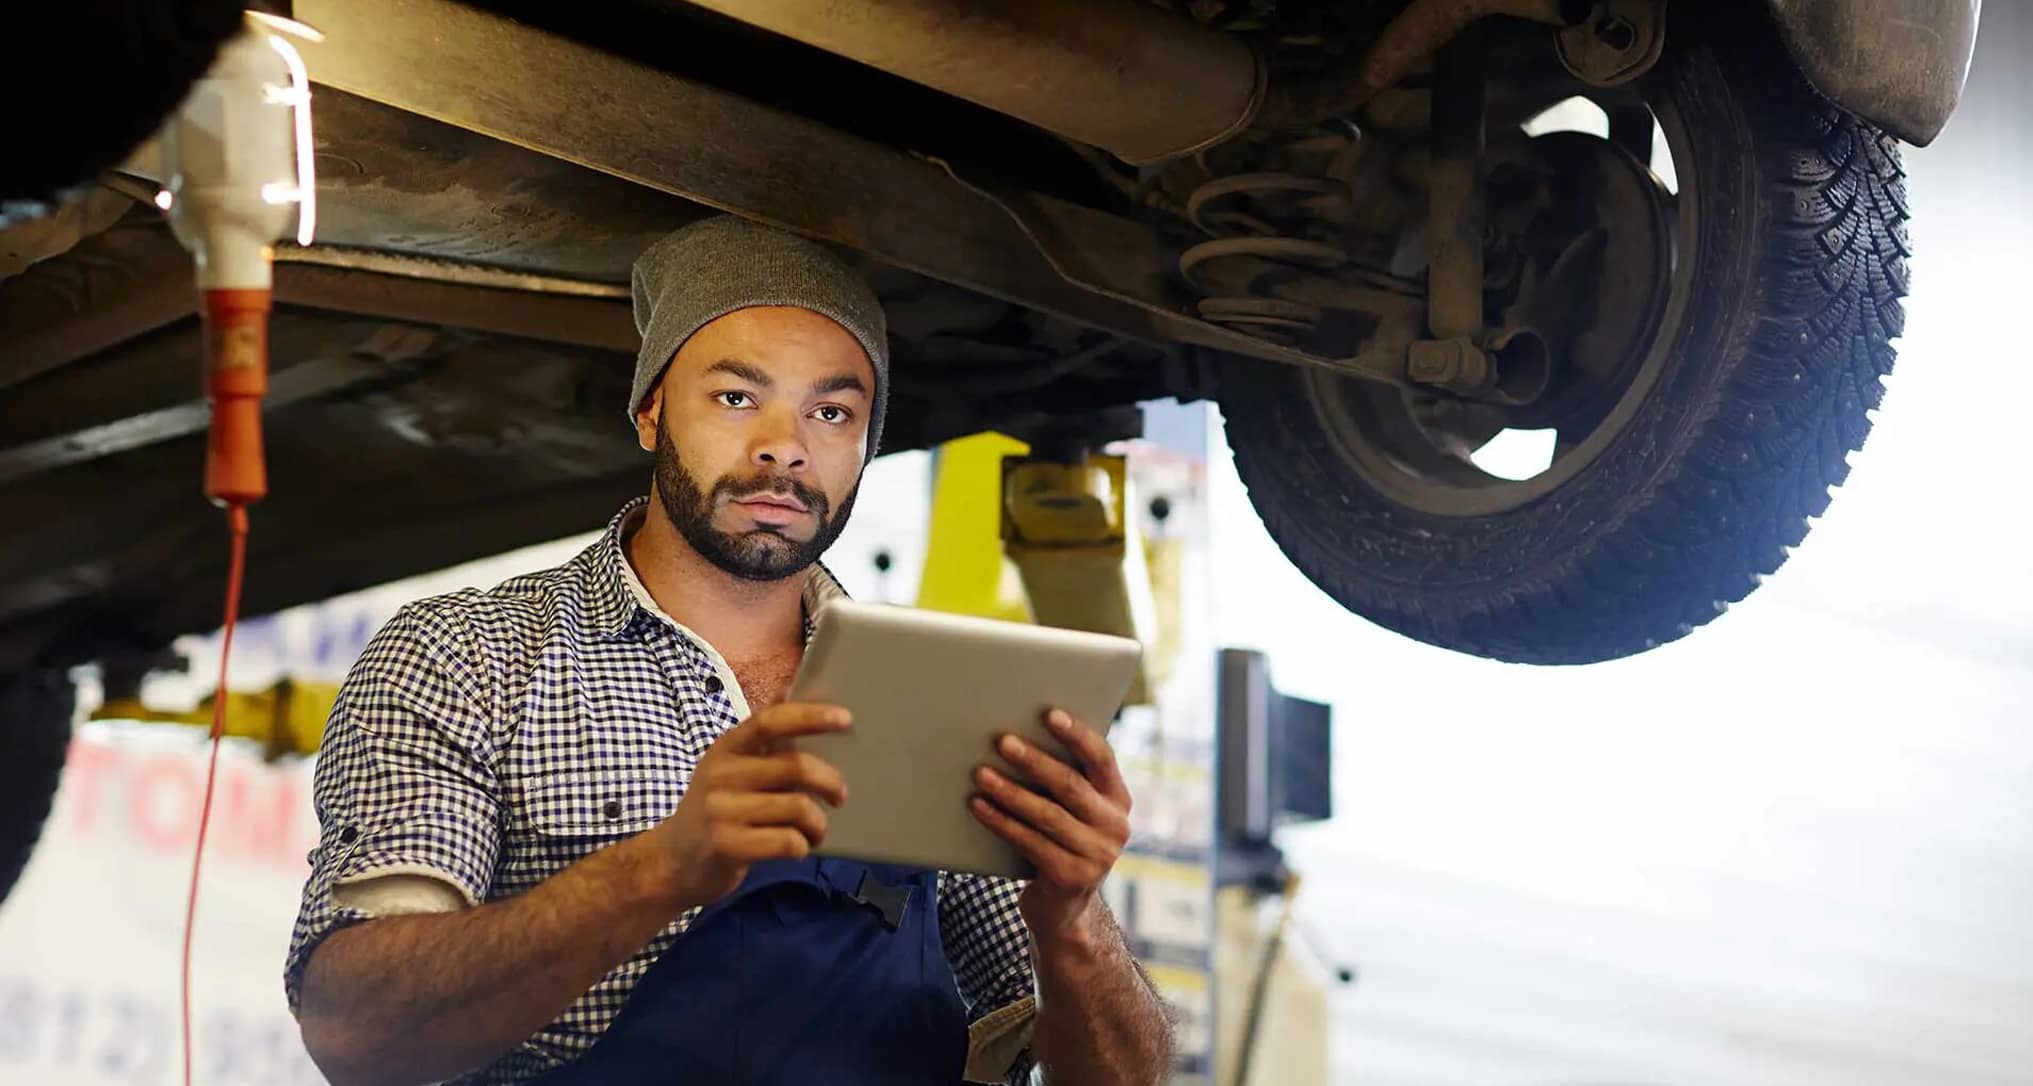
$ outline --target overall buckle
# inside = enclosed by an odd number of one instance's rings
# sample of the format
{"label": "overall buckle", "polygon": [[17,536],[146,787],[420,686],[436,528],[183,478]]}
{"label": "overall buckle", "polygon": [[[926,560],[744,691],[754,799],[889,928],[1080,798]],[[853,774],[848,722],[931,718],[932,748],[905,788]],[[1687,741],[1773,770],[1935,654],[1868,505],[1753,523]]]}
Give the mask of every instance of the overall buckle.
{"label": "overall buckle", "polygon": [[880,915],[885,926],[892,931],[899,929],[915,889],[914,884],[896,887],[885,884],[873,871],[864,870],[858,888],[849,897],[855,904],[873,909]]}

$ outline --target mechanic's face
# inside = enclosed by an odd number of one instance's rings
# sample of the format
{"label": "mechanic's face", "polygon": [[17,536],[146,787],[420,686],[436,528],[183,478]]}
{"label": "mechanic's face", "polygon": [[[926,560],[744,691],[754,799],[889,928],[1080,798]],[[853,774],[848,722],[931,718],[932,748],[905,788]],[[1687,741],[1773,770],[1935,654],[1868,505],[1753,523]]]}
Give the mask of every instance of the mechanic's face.
{"label": "mechanic's face", "polygon": [[728,314],[705,325],[682,346],[637,417],[640,440],[655,451],[655,491],[670,522],[699,554],[730,574],[752,581],[777,581],[809,567],[830,545],[847,523],[863,464],[874,377],[871,363],[856,338],[827,317],[795,307],[751,307]]}

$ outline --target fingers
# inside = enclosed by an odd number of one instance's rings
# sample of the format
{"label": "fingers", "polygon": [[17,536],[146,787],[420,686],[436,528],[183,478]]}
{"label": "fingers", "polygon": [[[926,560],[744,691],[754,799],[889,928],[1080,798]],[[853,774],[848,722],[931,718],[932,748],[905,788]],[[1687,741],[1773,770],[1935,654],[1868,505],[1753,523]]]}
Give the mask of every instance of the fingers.
{"label": "fingers", "polygon": [[1001,737],[996,750],[1033,783],[1027,786],[987,765],[976,768],[975,782],[981,793],[970,804],[976,818],[1012,845],[1036,867],[1040,880],[1065,890],[1089,890],[1101,883],[1128,842],[1130,799],[1113,754],[1101,736],[1056,709],[1047,716],[1046,724],[1080,762],[1078,770],[1014,734]]}
{"label": "fingers", "polygon": [[846,804],[848,796],[847,784],[839,771],[821,758],[807,752],[793,750],[759,756],[738,756],[716,760],[710,787],[716,791],[761,793],[768,792],[804,792],[819,797],[836,807]]}
{"label": "fingers", "polygon": [[1126,812],[1130,807],[1130,794],[1121,774],[1113,750],[1099,733],[1062,710],[1054,709],[1046,714],[1046,724],[1051,733],[1065,744],[1083,768],[1085,777],[1098,793],[1115,802]]}
{"label": "fingers", "polygon": [[1041,792],[1049,796],[1083,821],[1097,825],[1109,822],[1126,810],[1126,803],[1110,802],[1081,771],[1014,735],[1004,735],[998,742],[996,750]]}
{"label": "fingers", "polygon": [[705,812],[713,826],[754,827],[787,827],[798,831],[810,847],[816,848],[823,842],[828,826],[828,816],[813,796],[801,793],[722,792],[707,796]]}
{"label": "fingers", "polygon": [[839,706],[787,702],[767,707],[723,735],[712,747],[691,784],[696,789],[743,792],[806,791],[838,807],[847,801],[847,786],[840,772],[820,758],[791,748],[788,741],[799,737],[840,732],[851,725],[851,715]]}
{"label": "fingers", "polygon": [[1062,888],[1083,889],[1099,885],[1112,866],[1112,861],[1084,856],[1071,851],[983,797],[977,796],[970,801],[970,809],[977,819],[1009,843],[1035,867],[1038,879]]}
{"label": "fingers", "polygon": [[1019,820],[1070,852],[1085,856],[1106,857],[1120,850],[1128,835],[1127,820],[1118,813],[1101,809],[1091,820],[1077,816],[1064,805],[1023,786],[996,770],[983,766],[976,769],[975,784],[997,809]]}
{"label": "fingers", "polygon": [[775,752],[780,741],[797,737],[832,733],[844,730],[851,725],[851,714],[843,708],[825,704],[785,702],[764,708],[722,736],[716,743],[738,753],[761,754]]}
{"label": "fingers", "polygon": [[799,829],[780,826],[754,826],[722,824],[711,830],[712,853],[721,860],[744,866],[768,860],[802,860],[810,854],[813,846]]}

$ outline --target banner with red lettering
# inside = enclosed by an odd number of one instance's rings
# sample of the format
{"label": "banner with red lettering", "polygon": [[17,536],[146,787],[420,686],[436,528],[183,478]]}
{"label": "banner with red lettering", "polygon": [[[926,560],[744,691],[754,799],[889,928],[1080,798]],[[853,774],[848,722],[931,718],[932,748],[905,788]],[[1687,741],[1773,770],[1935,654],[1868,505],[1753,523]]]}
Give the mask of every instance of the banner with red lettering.
{"label": "banner with red lettering", "polygon": [[[184,907],[205,772],[204,732],[196,728],[89,723],[79,730],[50,820],[20,884],[0,908],[0,1083],[52,1086],[170,1086],[180,1080],[177,987]],[[194,1045],[196,1079],[207,1086],[308,1086],[325,1081],[309,1061],[281,994],[281,969],[315,831],[309,802],[310,762],[298,758],[267,764],[252,745],[232,741],[222,750],[194,951]]]}

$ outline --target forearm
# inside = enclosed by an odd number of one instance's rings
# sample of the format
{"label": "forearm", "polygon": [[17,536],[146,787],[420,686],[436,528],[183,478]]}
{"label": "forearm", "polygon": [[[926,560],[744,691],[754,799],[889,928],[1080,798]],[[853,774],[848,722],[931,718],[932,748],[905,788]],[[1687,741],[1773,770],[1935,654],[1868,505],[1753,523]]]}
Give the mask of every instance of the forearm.
{"label": "forearm", "polygon": [[665,892],[655,842],[644,834],[595,853],[518,896],[458,912],[381,918],[334,932],[314,953],[306,969],[300,1017],[306,1046],[333,1083],[431,1083],[486,1064],[547,1025],[610,970],[640,949],[683,908]]}
{"label": "forearm", "polygon": [[1037,951],[1038,1016],[1033,1046],[1049,1086],[1123,1086],[1160,1083],[1169,1074],[1172,1062],[1172,1034],[1163,1004],[1136,963],[1108,912],[1097,900],[1081,930],[1040,944]]}

